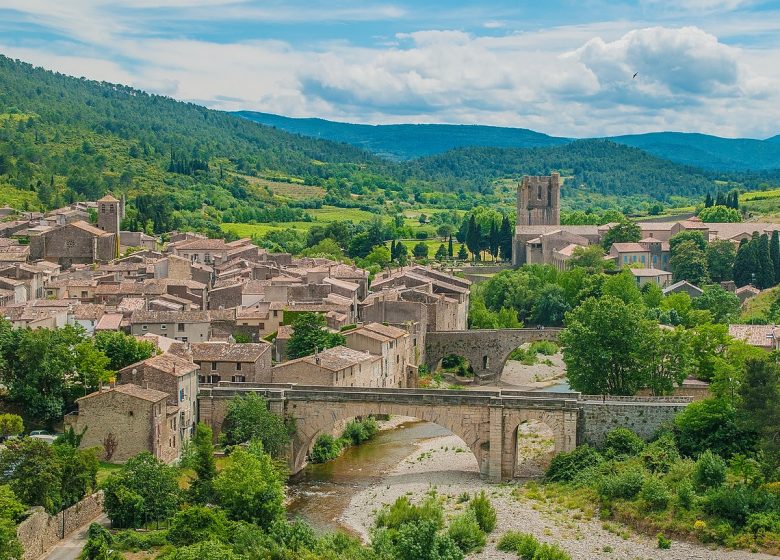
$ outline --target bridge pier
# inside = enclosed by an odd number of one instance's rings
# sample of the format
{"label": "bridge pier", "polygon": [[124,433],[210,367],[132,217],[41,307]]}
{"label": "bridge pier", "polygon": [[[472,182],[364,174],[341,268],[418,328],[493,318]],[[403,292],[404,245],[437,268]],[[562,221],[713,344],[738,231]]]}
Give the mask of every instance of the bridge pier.
{"label": "bridge pier", "polygon": [[503,462],[504,421],[504,414],[503,407],[499,404],[491,404],[489,408],[489,420],[490,424],[489,431],[489,452],[488,469],[487,478],[492,482],[501,482],[503,478],[502,468]]}

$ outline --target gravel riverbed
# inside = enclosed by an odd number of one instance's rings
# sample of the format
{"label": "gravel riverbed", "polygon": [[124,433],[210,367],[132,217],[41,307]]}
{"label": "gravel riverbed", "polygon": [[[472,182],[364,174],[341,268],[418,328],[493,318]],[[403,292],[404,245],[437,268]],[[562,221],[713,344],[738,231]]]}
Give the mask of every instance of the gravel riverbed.
{"label": "gravel riverbed", "polygon": [[489,483],[480,479],[475,458],[457,436],[444,436],[420,442],[417,450],[375,484],[354,495],[339,521],[366,539],[377,510],[406,494],[416,501],[433,488],[441,495],[447,496],[447,511],[451,512],[464,506],[457,504],[457,497],[466,492],[473,494],[483,490],[489,495],[498,515],[497,529],[488,537],[488,543],[484,550],[467,557],[474,560],[517,560],[517,555],[497,551],[496,543],[508,529],[532,533],[542,541],[556,543],[568,551],[574,560],[606,559],[635,560],[765,560],[778,557],[759,553],[708,548],[698,544],[675,541],[669,550],[659,550],[655,539],[636,534],[621,526],[617,532],[628,538],[604,529],[600,520],[575,519],[573,513],[544,505],[529,499],[518,500],[512,493],[514,485]]}

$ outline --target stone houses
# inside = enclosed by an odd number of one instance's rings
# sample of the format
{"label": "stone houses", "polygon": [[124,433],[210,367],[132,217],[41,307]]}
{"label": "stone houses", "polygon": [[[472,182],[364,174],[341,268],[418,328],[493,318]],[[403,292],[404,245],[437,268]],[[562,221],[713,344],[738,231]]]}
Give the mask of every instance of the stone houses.
{"label": "stone houses", "polygon": [[82,448],[98,447],[105,448],[109,441],[114,441],[116,446],[111,458],[112,462],[123,463],[141,452],[149,452],[161,461],[169,463],[179,458],[182,441],[180,436],[179,407],[168,404],[169,394],[158,390],[127,384],[97,391],[77,400],[78,411],[65,416],[65,424],[79,433],[86,428],[81,444]]}
{"label": "stone houses", "polygon": [[411,335],[404,329],[378,323],[368,323],[354,329],[344,332],[347,347],[355,350],[368,352],[381,358],[381,387],[411,387],[415,385],[416,371],[415,350],[411,343]]}
{"label": "stone houses", "polygon": [[199,238],[187,239],[170,243],[167,250],[174,255],[184,258],[194,263],[200,263],[208,265],[218,265],[227,261],[232,258],[247,257],[258,259],[261,250],[252,243],[250,239],[243,239],[232,242],[227,242],[222,239]]}
{"label": "stone houses", "polygon": [[240,382],[269,382],[271,378],[272,355],[271,344],[266,342],[256,343],[234,343],[219,341],[215,342],[197,343],[190,345],[189,352],[192,360],[200,369],[200,383],[217,383],[221,381]]}
{"label": "stone houses", "polygon": [[166,405],[178,408],[178,419],[177,423],[179,440],[183,442],[189,440],[193,432],[198,419],[197,398],[199,371],[199,367],[189,360],[171,353],[163,353],[130,365],[117,372],[117,383],[121,385],[130,384],[163,392],[167,395]]}
{"label": "stone houses", "polygon": [[639,242],[633,243],[614,243],[612,246],[608,255],[616,264],[616,268],[619,270],[625,267],[638,268],[653,268],[663,270],[668,270],[670,253],[669,243],[652,238],[647,238]]}
{"label": "stone houses", "polygon": [[142,310],[134,311],[130,317],[130,333],[134,335],[141,335],[149,333],[170,337],[185,342],[207,342],[210,338],[211,325],[208,312],[204,311],[151,311]]}
{"label": "stone houses", "polygon": [[312,355],[292,360],[278,364],[272,368],[272,383],[297,383],[303,385],[338,386],[343,387],[382,387],[382,357],[342,346],[337,346]]}
{"label": "stone houses", "polygon": [[117,234],[104,231],[93,226],[84,221],[76,221],[62,226],[46,228],[37,232],[30,237],[30,259],[35,260],[45,260],[58,263],[66,268],[75,264],[90,264],[96,262],[102,262],[106,263],[115,258],[117,253]]}

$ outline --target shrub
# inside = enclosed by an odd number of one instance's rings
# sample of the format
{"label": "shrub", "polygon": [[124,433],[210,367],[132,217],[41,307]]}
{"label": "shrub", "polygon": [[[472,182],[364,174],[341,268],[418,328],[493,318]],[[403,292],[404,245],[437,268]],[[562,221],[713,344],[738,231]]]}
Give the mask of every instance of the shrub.
{"label": "shrub", "polygon": [[775,497],[764,490],[755,488],[742,484],[738,484],[732,487],[724,485],[710,489],[704,499],[703,508],[706,513],[726,520],[736,527],[744,526],[751,514],[764,512],[776,507],[777,501]]}
{"label": "shrub", "polygon": [[539,545],[538,540],[531,534],[513,531],[509,531],[502,536],[497,545],[498,550],[506,552],[516,552],[523,560],[532,560]]}
{"label": "shrub", "polygon": [[532,560],[571,560],[571,556],[564,550],[555,544],[542,543],[538,546]]}
{"label": "shrub", "polygon": [[418,506],[411,503],[406,496],[399,497],[391,506],[387,507],[380,511],[376,518],[376,526],[392,529],[397,529],[402,525],[408,523],[417,523],[423,520],[433,521],[439,529],[443,527],[443,510],[441,505],[434,495],[430,495]]}
{"label": "shrub", "polygon": [[556,354],[558,350],[558,346],[554,342],[550,341],[536,341],[529,346],[529,351],[539,354],[550,356]]}
{"label": "shrub", "polygon": [[657,541],[659,550],[660,549],[670,549],[672,543],[671,539],[665,537],[663,534],[659,533],[657,536]]}
{"label": "shrub", "polygon": [[221,541],[225,539],[227,531],[227,520],[222,510],[196,506],[177,512],[172,521],[168,534],[168,541],[177,546],[186,546],[208,540]]}
{"label": "shrub", "polygon": [[654,477],[647,477],[643,485],[639,495],[646,508],[651,511],[657,511],[666,509],[670,499],[670,493],[662,481]]}
{"label": "shrub", "polygon": [[313,463],[323,463],[335,459],[341,453],[342,447],[340,441],[328,434],[321,434],[317,439],[311,453],[310,458]]}
{"label": "shrub", "polygon": [[468,509],[452,519],[448,528],[447,534],[463,553],[467,554],[475,550],[480,549],[486,544],[486,536],[479,524],[475,513],[473,509]]}
{"label": "shrub", "polygon": [[630,430],[626,428],[616,428],[607,433],[604,446],[603,452],[606,457],[610,458],[635,456],[643,450],[645,446],[644,442],[640,437]]}
{"label": "shrub", "polygon": [[629,467],[622,472],[603,476],[599,481],[597,485],[597,492],[602,498],[609,499],[631,499],[637,496],[643,487],[645,477],[645,473],[641,468],[635,467]]}
{"label": "shrub", "polygon": [[677,505],[682,509],[690,510],[693,505],[695,494],[693,486],[690,481],[683,481],[678,485],[677,492]]}
{"label": "shrub", "polygon": [[378,425],[376,421],[373,417],[368,417],[361,420],[353,420],[347,423],[342,434],[342,438],[349,441],[352,445],[359,445],[364,442],[369,440],[375,436],[378,431]]}
{"label": "shrub", "polygon": [[719,486],[726,480],[727,466],[723,459],[709,450],[707,450],[700,456],[696,462],[693,475],[693,482],[700,491]]}
{"label": "shrub", "polygon": [[746,530],[756,535],[768,532],[780,533],[780,515],[776,512],[765,513],[754,513],[749,516],[746,523]]}
{"label": "shrub", "polygon": [[150,549],[163,546],[168,543],[168,531],[159,531],[141,532],[134,530],[125,530],[118,533],[114,536],[114,540],[115,548],[126,551],[150,550]]}
{"label": "shrub", "polygon": [[489,534],[495,529],[497,518],[496,512],[490,501],[483,490],[480,494],[474,497],[469,504],[469,509],[473,511],[477,522],[483,532]]}
{"label": "shrub", "polygon": [[603,457],[593,448],[586,444],[578,447],[572,451],[567,453],[560,453],[553,458],[547,471],[545,477],[547,481],[556,482],[566,482],[574,480],[585,470],[600,465],[603,461]]}
{"label": "shrub", "polygon": [[681,459],[675,443],[673,435],[669,433],[665,433],[645,447],[641,454],[646,467],[652,472],[656,473],[661,472],[668,472],[672,465]]}

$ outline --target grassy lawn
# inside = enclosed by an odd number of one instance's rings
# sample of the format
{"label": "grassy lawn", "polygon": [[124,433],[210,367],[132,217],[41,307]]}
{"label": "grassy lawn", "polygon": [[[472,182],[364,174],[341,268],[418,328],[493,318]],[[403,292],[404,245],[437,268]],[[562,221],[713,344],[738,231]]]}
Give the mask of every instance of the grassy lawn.
{"label": "grassy lawn", "polygon": [[322,208],[309,210],[307,211],[316,221],[323,222],[349,221],[358,222],[367,221],[376,215],[370,212],[355,208],[341,208],[330,206],[323,206]]}
{"label": "grassy lawn", "polygon": [[102,485],[105,482],[109,475],[120,470],[123,465],[110,463],[104,461],[100,461],[98,470],[97,475],[97,481],[98,485]]}

